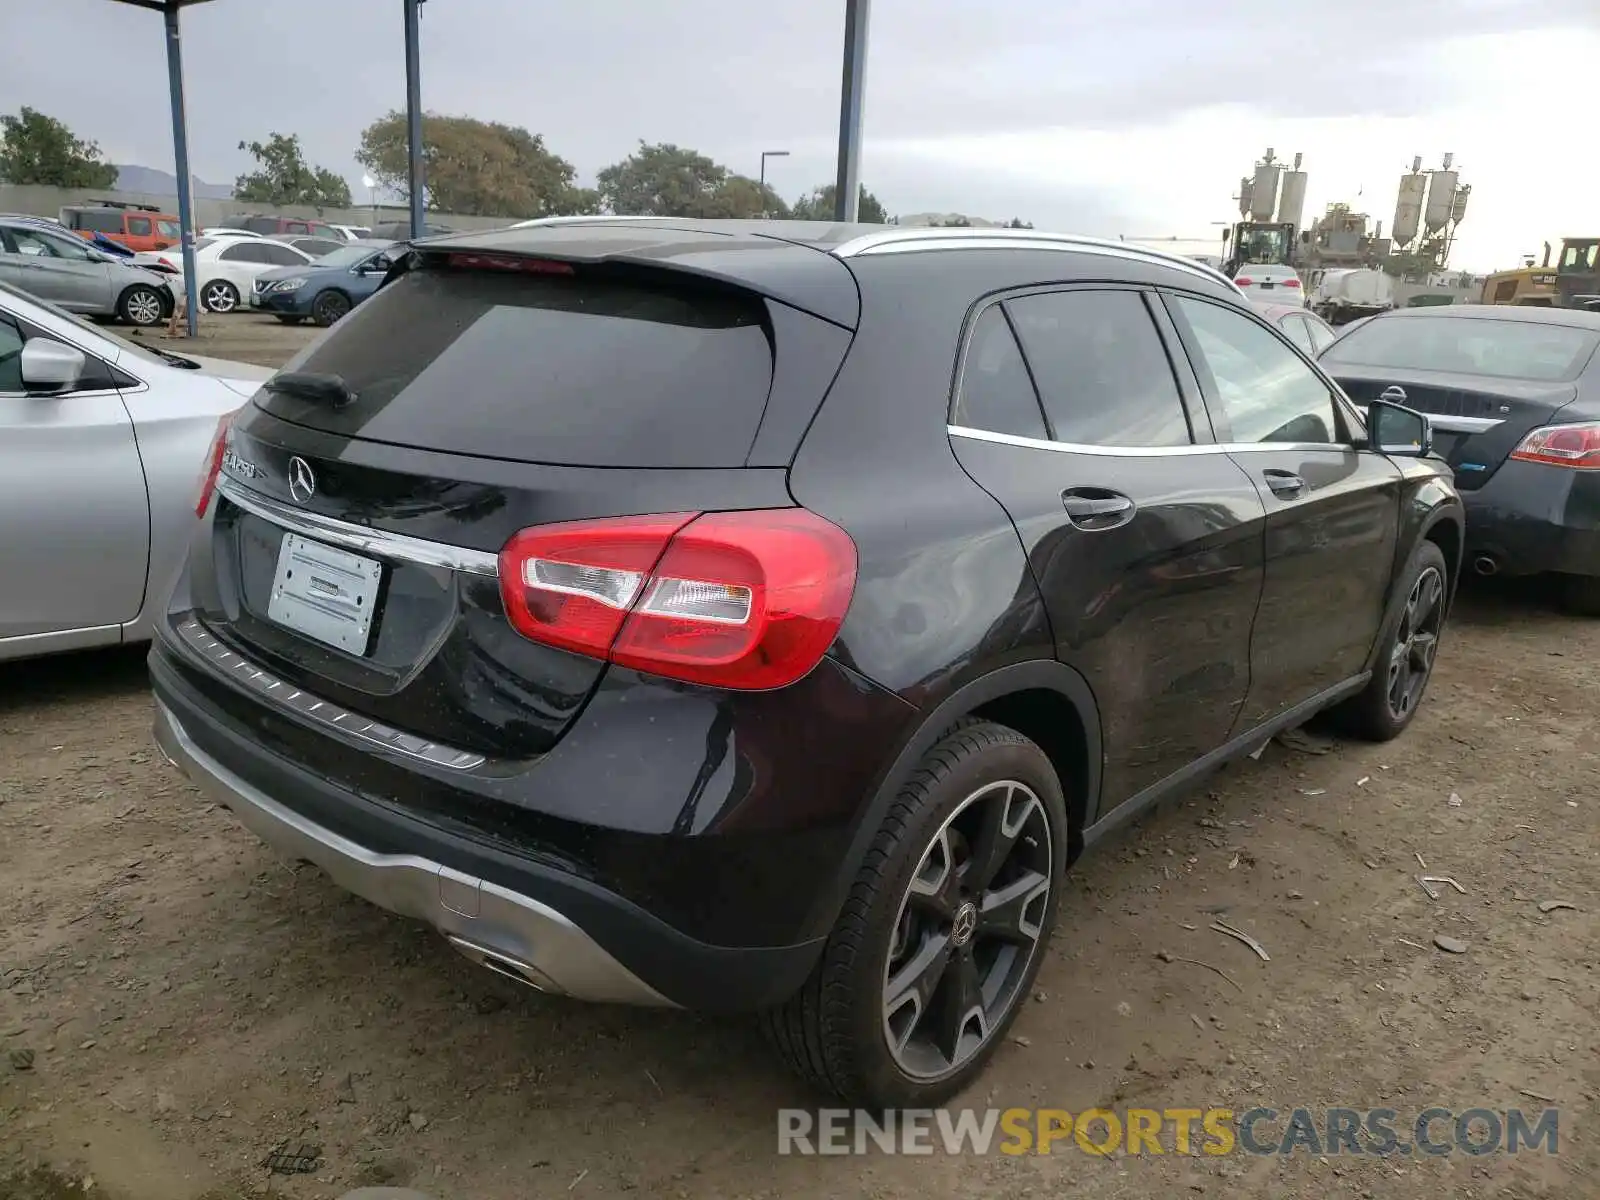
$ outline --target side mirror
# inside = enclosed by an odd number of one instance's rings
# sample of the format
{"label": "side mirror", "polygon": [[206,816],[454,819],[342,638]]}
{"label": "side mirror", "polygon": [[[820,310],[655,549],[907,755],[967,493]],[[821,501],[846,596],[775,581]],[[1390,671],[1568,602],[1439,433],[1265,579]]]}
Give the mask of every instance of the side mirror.
{"label": "side mirror", "polygon": [[25,343],[20,354],[20,368],[23,384],[29,393],[53,393],[69,389],[78,383],[86,368],[87,362],[85,355],[75,348],[44,337],[34,337]]}
{"label": "side mirror", "polygon": [[1381,453],[1392,456],[1425,457],[1432,452],[1432,434],[1430,422],[1425,415],[1400,405],[1375,399],[1367,405],[1366,424],[1369,446]]}

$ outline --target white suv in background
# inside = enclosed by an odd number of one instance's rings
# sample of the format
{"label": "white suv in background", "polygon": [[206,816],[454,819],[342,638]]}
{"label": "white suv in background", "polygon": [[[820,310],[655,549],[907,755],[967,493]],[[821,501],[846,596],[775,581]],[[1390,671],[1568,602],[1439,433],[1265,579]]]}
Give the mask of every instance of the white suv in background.
{"label": "white suv in background", "polygon": [[1278,264],[1245,264],[1238,269],[1233,281],[1251,302],[1305,306],[1305,296],[1301,281],[1296,271],[1290,266]]}

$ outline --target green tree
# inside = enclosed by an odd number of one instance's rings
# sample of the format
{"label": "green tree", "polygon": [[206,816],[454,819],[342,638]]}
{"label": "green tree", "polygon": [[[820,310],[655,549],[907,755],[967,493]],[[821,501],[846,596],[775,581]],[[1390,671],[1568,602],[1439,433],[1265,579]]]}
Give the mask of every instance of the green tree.
{"label": "green tree", "polygon": [[767,217],[780,219],[789,217],[789,207],[769,184],[764,189],[757,180],[745,176],[729,173],[712,197],[707,215],[721,217],[749,219]]}
{"label": "green tree", "polygon": [[[803,196],[794,203],[789,214],[795,219],[829,221],[834,220],[835,210],[836,184],[826,184],[815,189],[807,196]],[[866,223],[893,223],[881,202],[862,185],[858,202],[858,221]]]}
{"label": "green tree", "polygon": [[928,223],[929,227],[971,228],[971,221],[965,215],[955,214],[947,220],[930,219]]}
{"label": "green tree", "polygon": [[16,115],[0,115],[0,181],[16,184],[41,185],[69,188],[111,188],[115,186],[118,172],[115,166],[101,161],[99,145],[77,138],[63,122],[24,105]]}
{"label": "green tree", "polygon": [[249,151],[258,164],[257,171],[241,175],[235,180],[234,193],[237,200],[272,205],[307,205],[317,207],[349,208],[352,202],[349,184],[332,170],[308,165],[303,155],[298,135],[284,135],[273,132],[266,143],[240,141],[238,149]]}
{"label": "green tree", "polygon": [[[614,214],[705,218],[731,215],[728,210],[739,201],[741,189],[725,192],[730,176],[728,169],[694,150],[668,143],[648,144],[641,141],[637,150],[624,159],[601,170],[596,177],[603,207]],[[755,210],[741,215],[759,215],[760,199],[758,194],[743,197]]]}
{"label": "green tree", "polygon": [[[599,197],[594,191],[574,186],[575,170],[571,163],[547,149],[543,137],[523,128],[466,117],[428,114],[423,117],[423,152],[427,209],[440,212],[526,219],[597,212]],[[409,161],[405,113],[394,110],[364,129],[356,158],[381,184],[407,198]]]}
{"label": "green tree", "polygon": [[1035,225],[1031,222],[1023,222],[1020,218],[1014,217],[1003,227],[1015,229],[1033,229]]}

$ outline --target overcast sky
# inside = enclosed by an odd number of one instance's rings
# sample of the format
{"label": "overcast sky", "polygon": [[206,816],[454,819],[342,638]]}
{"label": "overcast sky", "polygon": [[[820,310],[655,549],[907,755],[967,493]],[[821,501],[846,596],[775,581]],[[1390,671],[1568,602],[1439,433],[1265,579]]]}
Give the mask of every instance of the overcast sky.
{"label": "overcast sky", "polygon": [[[1101,235],[1213,237],[1215,223],[1233,220],[1238,179],[1269,144],[1284,158],[1302,151],[1309,176],[1308,218],[1336,199],[1353,201],[1389,227],[1397,178],[1416,153],[1432,166],[1449,150],[1474,192],[1452,265],[1476,270],[1510,265],[1545,239],[1597,232],[1600,180],[1593,114],[1563,109],[1560,97],[1582,93],[1600,73],[1600,0],[1114,0],[873,0],[862,178],[892,212],[955,211]],[[573,163],[584,181],[644,140],[686,144],[753,176],[763,149],[789,149],[792,157],[769,162],[769,181],[790,198],[833,176],[843,0],[764,5],[739,0],[428,0],[423,9],[423,97],[427,109],[526,126]],[[310,160],[344,173],[361,195],[353,152],[365,124],[405,102],[401,0],[208,0],[183,13],[192,168],[205,181],[228,182],[251,165],[237,142],[299,132]],[[65,121],[113,161],[172,169],[161,17],[107,0],[35,0],[0,40],[0,112],[30,104]]]}

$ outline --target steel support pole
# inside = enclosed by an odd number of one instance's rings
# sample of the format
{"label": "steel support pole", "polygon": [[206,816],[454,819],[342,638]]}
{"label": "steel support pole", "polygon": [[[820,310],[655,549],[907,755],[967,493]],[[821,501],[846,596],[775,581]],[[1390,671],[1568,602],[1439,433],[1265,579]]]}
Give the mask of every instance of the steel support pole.
{"label": "steel support pole", "polygon": [[835,206],[835,220],[852,223],[858,219],[860,181],[859,164],[863,119],[864,80],[870,0],[845,0],[846,11]]}
{"label": "steel support pole", "polygon": [[410,229],[412,238],[421,237],[424,229],[424,192],[425,186],[423,152],[422,113],[420,93],[420,6],[423,0],[404,0],[408,146],[408,183],[410,210]]}
{"label": "steel support pole", "polygon": [[186,308],[187,335],[191,338],[196,337],[198,300],[194,247],[194,228],[191,175],[188,154],[179,21],[179,4],[168,0],[163,9],[166,34],[171,110],[173,128],[179,216]]}

